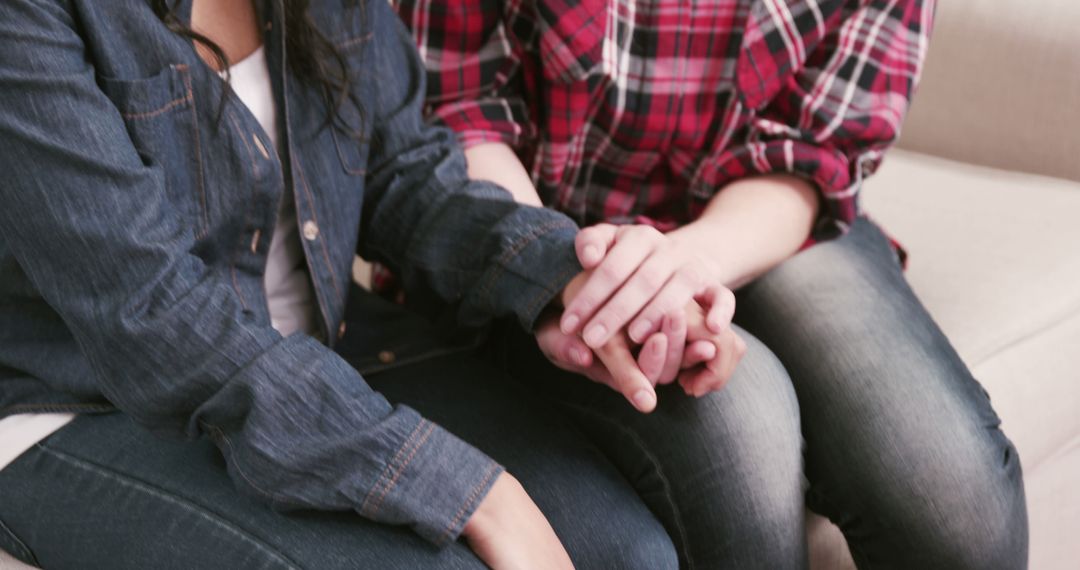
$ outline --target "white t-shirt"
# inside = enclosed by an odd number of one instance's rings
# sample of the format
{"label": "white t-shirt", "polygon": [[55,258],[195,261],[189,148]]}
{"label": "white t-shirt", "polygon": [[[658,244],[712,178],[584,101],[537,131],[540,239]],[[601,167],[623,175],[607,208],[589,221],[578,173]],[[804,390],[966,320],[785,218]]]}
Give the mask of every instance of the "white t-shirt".
{"label": "white t-shirt", "polygon": [[[280,203],[264,276],[264,284],[272,325],[283,337],[298,332],[316,335],[313,293],[306,269],[306,265],[300,240],[294,200],[291,193],[285,192]],[[260,46],[256,51],[230,67],[230,85],[239,98],[255,117],[275,148],[280,151],[278,139],[276,106],[273,96],[270,74],[263,47]],[[25,451],[75,418],[74,414],[41,413],[37,414],[16,414],[0,420],[0,469],[4,468]]]}

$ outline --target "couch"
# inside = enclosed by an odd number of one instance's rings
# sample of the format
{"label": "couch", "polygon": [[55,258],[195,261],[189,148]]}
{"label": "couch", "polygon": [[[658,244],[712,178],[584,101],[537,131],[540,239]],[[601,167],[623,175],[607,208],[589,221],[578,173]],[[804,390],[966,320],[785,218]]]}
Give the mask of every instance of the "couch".
{"label": "couch", "polygon": [[[1030,562],[1031,570],[1073,570],[1080,567],[1080,372],[1080,34],[1080,1],[1068,0],[946,0],[939,4],[936,30],[922,84],[899,144],[865,186],[864,208],[910,251],[908,274],[911,283],[992,398],[1006,432],[1018,448],[1024,469],[1031,531]],[[854,567],[839,530],[825,519],[807,513],[813,570],[846,570]],[[26,568],[0,551],[0,569]]]}
{"label": "couch", "polygon": [[[936,26],[922,82],[898,145],[864,188],[863,208],[910,251],[907,278],[991,397],[1007,434],[1018,448],[1024,472],[1030,524],[1030,569],[1035,570],[1074,570],[1080,567],[1080,382],[1080,34],[1080,2],[1073,0],[944,0],[938,4]],[[838,529],[819,517],[808,515],[813,570],[836,570],[854,568]]]}

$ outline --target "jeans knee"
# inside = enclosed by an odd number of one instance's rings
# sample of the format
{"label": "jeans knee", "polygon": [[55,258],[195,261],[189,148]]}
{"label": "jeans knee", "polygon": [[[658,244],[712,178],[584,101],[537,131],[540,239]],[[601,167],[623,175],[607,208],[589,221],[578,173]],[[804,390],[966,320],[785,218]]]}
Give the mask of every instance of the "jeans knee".
{"label": "jeans knee", "polygon": [[939,515],[931,530],[940,536],[939,547],[942,551],[943,566],[960,570],[1005,570],[1027,568],[1028,540],[1028,526],[1025,497],[1018,458],[1010,443],[1003,466],[987,472],[978,481],[965,481],[962,488],[944,489],[957,501],[951,513]]}
{"label": "jeans knee", "polygon": [[586,569],[639,570],[658,570],[675,569],[679,567],[677,553],[670,538],[659,524],[651,525],[640,525],[635,528],[627,528],[609,524],[593,530],[598,533],[593,535],[585,541],[577,543],[579,547],[569,552],[576,568]]}
{"label": "jeans knee", "polygon": [[[938,477],[924,479],[921,493],[909,492],[906,500],[892,500],[893,509],[901,513],[883,516],[894,519],[886,528],[878,529],[885,536],[897,531],[899,535],[884,540],[893,542],[901,557],[915,556],[904,567],[958,570],[1005,570],[1027,568],[1028,532],[1026,505],[1019,461],[1014,449],[1006,440],[1004,452],[997,455],[995,463],[974,465],[960,461],[944,461]],[[908,549],[903,545],[918,545]]]}

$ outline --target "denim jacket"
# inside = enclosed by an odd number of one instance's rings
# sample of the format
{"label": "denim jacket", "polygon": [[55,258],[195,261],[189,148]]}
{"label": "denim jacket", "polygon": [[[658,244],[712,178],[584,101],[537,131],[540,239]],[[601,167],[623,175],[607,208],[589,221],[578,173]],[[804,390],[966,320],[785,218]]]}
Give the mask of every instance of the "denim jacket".
{"label": "denim jacket", "polygon": [[[343,105],[337,126],[328,126],[322,94],[287,71],[281,0],[258,3],[279,117],[280,157],[251,113],[194,51],[191,41],[167,30],[144,0],[6,0],[0,4],[0,368],[0,415],[38,411],[100,411],[118,408],[155,433],[210,438],[218,444],[237,487],[280,508],[350,509],[379,522],[408,525],[436,545],[455,539],[502,467],[406,406],[392,406],[332,349],[342,323],[354,252],[391,266],[409,286],[432,290],[452,306],[462,323],[478,324],[507,315],[527,327],[579,268],[572,248],[577,227],[561,213],[516,205],[502,188],[467,180],[464,159],[450,132],[421,122],[425,75],[410,38],[384,0],[313,0],[310,17],[345,57],[357,106]],[[283,338],[271,327],[262,282],[277,206],[284,191],[294,196],[306,260],[317,299],[323,342],[302,334]],[[191,0],[180,4],[181,21],[189,19]]]}

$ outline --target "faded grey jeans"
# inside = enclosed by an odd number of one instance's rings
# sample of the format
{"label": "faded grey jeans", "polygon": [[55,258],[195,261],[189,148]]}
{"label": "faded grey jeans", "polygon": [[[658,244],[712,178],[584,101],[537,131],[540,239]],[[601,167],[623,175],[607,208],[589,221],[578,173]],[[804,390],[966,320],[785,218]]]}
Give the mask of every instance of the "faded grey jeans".
{"label": "faded grey jeans", "polygon": [[847,236],[807,249],[739,291],[735,319],[749,349],[726,389],[699,399],[687,398],[677,386],[660,387],[657,411],[640,415],[612,390],[551,366],[528,337],[507,331],[495,351],[504,366],[533,389],[559,402],[626,476],[669,531],[684,568],[786,569],[807,567],[804,506],[830,518],[842,529],[859,568],[1013,570],[1027,566],[1027,522],[1020,461],[985,393],[909,288],[889,242],[873,223],[861,218]]}

